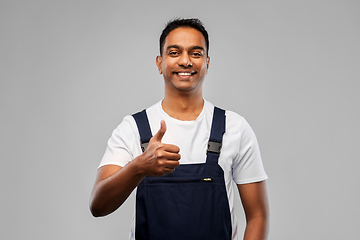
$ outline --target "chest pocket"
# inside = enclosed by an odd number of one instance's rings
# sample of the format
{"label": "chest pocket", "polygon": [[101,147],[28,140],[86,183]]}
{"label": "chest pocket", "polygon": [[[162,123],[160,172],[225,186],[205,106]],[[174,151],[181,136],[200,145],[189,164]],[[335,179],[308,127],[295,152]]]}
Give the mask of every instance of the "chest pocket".
{"label": "chest pocket", "polygon": [[[146,176],[137,188],[136,208],[135,236],[136,240],[199,240],[203,239],[210,240],[230,240],[232,231],[229,205],[226,190],[223,171],[218,162],[222,141],[222,137],[225,131],[225,111],[215,107],[209,141],[206,162],[202,164],[183,164],[177,167],[175,171],[162,177],[156,177]],[[152,136],[145,109],[143,111],[133,115],[138,127],[143,151],[146,149],[147,144]]]}

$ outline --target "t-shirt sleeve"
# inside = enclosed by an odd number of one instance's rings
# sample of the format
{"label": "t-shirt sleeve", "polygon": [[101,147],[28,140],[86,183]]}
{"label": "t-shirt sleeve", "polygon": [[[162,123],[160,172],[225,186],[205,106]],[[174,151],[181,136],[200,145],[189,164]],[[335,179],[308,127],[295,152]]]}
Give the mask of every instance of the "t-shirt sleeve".
{"label": "t-shirt sleeve", "polygon": [[268,178],[266,173],[264,169],[259,147],[257,139],[253,130],[247,121],[242,117],[240,128],[240,143],[238,153],[235,159],[234,159],[232,168],[233,178],[236,184],[243,184],[262,181]]}
{"label": "t-shirt sleeve", "polygon": [[102,159],[100,163],[99,168],[105,165],[118,165],[123,167],[132,160],[141,154],[140,142],[140,138],[135,121],[132,116],[126,116],[123,120],[112,133],[111,137],[108,141],[108,144]]}

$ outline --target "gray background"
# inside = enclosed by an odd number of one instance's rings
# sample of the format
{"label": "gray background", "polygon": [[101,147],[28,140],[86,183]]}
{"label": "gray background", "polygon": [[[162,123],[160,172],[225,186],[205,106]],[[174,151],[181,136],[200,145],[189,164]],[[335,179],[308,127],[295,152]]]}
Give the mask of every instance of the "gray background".
{"label": "gray background", "polygon": [[[39,1],[0,0],[0,104],[1,110],[0,143],[1,172],[0,239],[127,239],[134,205],[133,195],[118,211],[104,218],[93,219],[88,208],[89,198],[100,160],[112,131],[125,116],[152,105],[163,97],[163,81],[155,65],[155,58],[158,53],[158,39],[165,22],[174,17],[200,17],[210,33],[210,68],[204,86],[204,98],[221,107],[238,112],[248,120],[256,133],[261,147],[264,164],[269,177],[267,182],[271,209],[271,230],[269,239],[359,239],[358,220],[360,214],[358,168],[359,104],[360,22],[360,2],[356,0],[248,1],[128,1]],[[242,207],[237,204],[241,230],[244,226]]]}

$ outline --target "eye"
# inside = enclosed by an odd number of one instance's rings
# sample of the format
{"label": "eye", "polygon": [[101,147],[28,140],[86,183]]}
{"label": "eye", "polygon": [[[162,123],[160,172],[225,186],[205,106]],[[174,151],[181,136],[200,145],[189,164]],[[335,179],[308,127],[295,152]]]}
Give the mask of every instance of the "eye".
{"label": "eye", "polygon": [[203,55],[203,53],[201,52],[193,52],[191,55],[196,58],[202,57]]}
{"label": "eye", "polygon": [[167,54],[170,56],[177,56],[180,54],[176,51],[171,51]]}

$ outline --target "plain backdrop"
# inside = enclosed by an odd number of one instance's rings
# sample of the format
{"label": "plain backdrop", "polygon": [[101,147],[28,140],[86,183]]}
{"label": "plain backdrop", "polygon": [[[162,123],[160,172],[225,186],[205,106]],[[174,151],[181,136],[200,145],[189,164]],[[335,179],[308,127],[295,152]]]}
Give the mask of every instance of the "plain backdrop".
{"label": "plain backdrop", "polygon": [[[204,84],[204,97],[217,106],[237,112],[246,118],[257,135],[266,171],[269,176],[267,183],[271,212],[270,240],[333,239],[360,239],[358,228],[360,211],[359,182],[358,172],[359,164],[360,1],[354,0],[313,0],[291,1],[286,0],[190,1],[149,1],[23,0],[0,0],[0,148],[1,170],[0,239],[50,239],[54,240],[73,239],[127,239],[134,207],[134,194],[116,212],[103,218],[93,218],[89,210],[89,199],[97,169],[112,131],[125,116],[143,109],[163,98],[163,78],[158,73],[154,60],[158,53],[158,39],[166,22],[175,17],[198,17],[203,21],[210,35],[210,68]],[[241,231],[245,225],[241,204],[236,204]]]}

